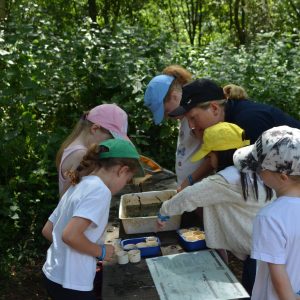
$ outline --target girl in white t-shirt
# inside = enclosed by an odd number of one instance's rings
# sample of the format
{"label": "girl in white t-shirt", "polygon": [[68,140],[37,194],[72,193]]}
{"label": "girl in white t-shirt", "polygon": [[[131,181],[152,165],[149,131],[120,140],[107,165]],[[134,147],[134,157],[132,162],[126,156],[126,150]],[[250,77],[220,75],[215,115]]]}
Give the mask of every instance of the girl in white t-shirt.
{"label": "girl in white t-shirt", "polygon": [[47,258],[43,268],[46,286],[49,296],[53,299],[81,299],[96,299],[92,290],[96,270],[95,265],[96,259],[110,261],[114,253],[114,247],[109,244],[100,245],[99,242],[107,224],[109,215],[111,196],[121,190],[132,178],[137,171],[144,173],[139,163],[139,155],[132,143],[121,139],[109,139],[99,144],[91,146],[75,171],[69,173],[72,185],[64,194],[56,208],[50,216],[43,229],[42,234],[52,243],[47,252]]}

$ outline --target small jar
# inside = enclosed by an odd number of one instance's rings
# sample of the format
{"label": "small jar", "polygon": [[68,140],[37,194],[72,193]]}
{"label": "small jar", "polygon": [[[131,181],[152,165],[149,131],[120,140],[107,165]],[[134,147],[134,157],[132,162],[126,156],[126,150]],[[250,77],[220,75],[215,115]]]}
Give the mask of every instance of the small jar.
{"label": "small jar", "polygon": [[116,253],[117,257],[118,263],[122,265],[123,264],[127,264],[129,261],[129,257],[127,252],[122,250],[120,251],[119,251]]}
{"label": "small jar", "polygon": [[128,251],[129,262],[130,261],[132,263],[137,263],[141,261],[141,254],[140,250],[136,249],[135,249]]}

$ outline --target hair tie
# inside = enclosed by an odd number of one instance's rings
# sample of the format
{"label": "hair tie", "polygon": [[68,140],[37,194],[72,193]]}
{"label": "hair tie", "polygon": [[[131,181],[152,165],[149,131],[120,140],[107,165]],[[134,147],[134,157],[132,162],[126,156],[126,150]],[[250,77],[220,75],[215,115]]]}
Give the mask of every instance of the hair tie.
{"label": "hair tie", "polygon": [[109,152],[109,148],[103,145],[100,145],[99,148],[99,153]]}
{"label": "hair tie", "polygon": [[82,120],[86,120],[87,118],[87,116],[89,112],[85,112],[81,117],[80,119]]}

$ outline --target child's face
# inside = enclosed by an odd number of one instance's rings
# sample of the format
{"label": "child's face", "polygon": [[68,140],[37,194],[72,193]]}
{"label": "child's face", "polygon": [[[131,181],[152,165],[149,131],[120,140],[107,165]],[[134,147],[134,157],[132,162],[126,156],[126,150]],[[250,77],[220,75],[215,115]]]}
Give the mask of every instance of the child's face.
{"label": "child's face", "polygon": [[263,170],[259,172],[259,174],[265,185],[275,190],[277,189],[279,181],[278,183],[278,181],[280,174],[278,173],[273,172],[268,170]]}
{"label": "child's face", "polygon": [[194,129],[195,135],[198,137],[202,138],[203,134],[203,131],[207,128],[221,121],[224,121],[224,117],[222,113],[223,111],[221,107],[218,104],[212,103],[207,107],[205,108],[199,107],[195,107],[193,108],[185,114],[188,120],[190,128]]}
{"label": "child's face", "polygon": [[134,173],[131,171],[130,170],[128,166],[123,166],[116,170],[115,176],[116,175],[113,181],[115,181],[110,185],[110,189],[113,195],[117,193],[124,188],[124,186],[130,182],[132,180]]}
{"label": "child's face", "polygon": [[216,153],[215,152],[211,152],[205,157],[210,160],[210,164],[213,169],[217,169],[218,167],[218,157]]}
{"label": "child's face", "polygon": [[94,143],[98,144],[108,139],[112,139],[113,138],[109,131],[95,124],[93,124],[91,128],[92,143]]}
{"label": "child's face", "polygon": [[183,94],[177,91],[170,91],[164,103],[164,108],[165,116],[163,117],[168,118],[168,113],[169,113],[175,109],[179,106],[182,95]]}

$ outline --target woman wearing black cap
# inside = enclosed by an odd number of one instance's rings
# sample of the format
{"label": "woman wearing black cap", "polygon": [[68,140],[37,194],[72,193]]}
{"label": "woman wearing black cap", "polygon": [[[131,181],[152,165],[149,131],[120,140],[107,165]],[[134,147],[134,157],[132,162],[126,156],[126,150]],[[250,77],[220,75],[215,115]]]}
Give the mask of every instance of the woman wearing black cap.
{"label": "woman wearing black cap", "polygon": [[262,132],[276,126],[287,125],[296,128],[300,128],[300,121],[296,120],[279,109],[269,105],[254,102],[247,99],[227,99],[222,88],[213,81],[209,79],[198,79],[183,87],[183,92],[180,106],[171,112],[168,116],[175,117],[183,115],[188,118],[189,126],[193,129],[196,136],[201,137],[204,129],[219,122],[224,121],[236,124],[245,130],[247,137],[253,144]]}
{"label": "woman wearing black cap", "polygon": [[[250,143],[254,143],[261,134],[265,131],[276,126],[287,125],[291,127],[300,129],[300,121],[296,120],[279,109],[268,105],[254,102],[247,99],[231,99],[225,96],[222,88],[218,86],[215,82],[209,79],[198,79],[183,87],[183,92],[180,106],[169,114],[170,117],[176,117],[184,115],[188,120],[190,128],[192,128],[196,136],[202,139],[203,131],[207,128],[219,122],[228,122],[233,123],[241,127],[245,131],[246,139],[250,139]],[[241,280],[246,289],[251,294],[254,282],[256,269],[256,261],[248,257],[244,264],[244,269],[249,270],[248,274],[244,272],[245,277]],[[208,169],[199,171],[208,174],[212,171]],[[199,167],[201,169],[205,164]]]}

